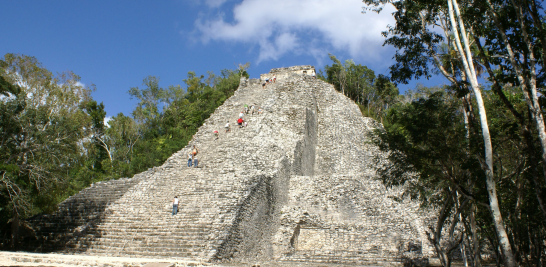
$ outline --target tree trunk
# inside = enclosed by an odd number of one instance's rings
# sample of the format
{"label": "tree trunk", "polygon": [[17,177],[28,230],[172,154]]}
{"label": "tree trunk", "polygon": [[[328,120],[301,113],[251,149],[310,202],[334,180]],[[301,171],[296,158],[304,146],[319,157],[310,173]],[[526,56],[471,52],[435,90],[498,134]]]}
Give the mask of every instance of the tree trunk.
{"label": "tree trunk", "polygon": [[[470,83],[477,101],[485,149],[486,177],[486,183],[489,200],[489,208],[492,215],[496,232],[498,236],[499,242],[504,255],[504,262],[507,267],[515,267],[516,263],[504,224],[499,205],[494,178],[493,167],[493,154],[491,140],[485,108],[474,67],[472,57],[471,51],[469,47],[464,26],[456,0],[448,0],[449,14],[452,27],[458,51],[463,63],[466,75]],[[454,9],[457,14],[458,20],[458,24],[455,20]],[[460,39],[462,38],[464,45],[464,50]],[[460,37],[458,30],[459,26],[461,30]]]}
{"label": "tree trunk", "polygon": [[446,199],[437,219],[436,226],[434,229],[431,225],[430,229],[434,232],[432,233],[427,232],[427,236],[429,240],[433,245],[443,267],[451,267],[451,259],[449,254],[443,249],[441,245],[442,231],[446,219],[452,204],[451,205],[453,194],[453,192],[448,192]]}
{"label": "tree trunk", "polygon": [[481,266],[480,248],[477,230],[477,226],[475,218],[476,206],[473,202],[471,208],[470,217],[471,223],[471,227],[473,246],[473,262],[475,267],[477,267]]}

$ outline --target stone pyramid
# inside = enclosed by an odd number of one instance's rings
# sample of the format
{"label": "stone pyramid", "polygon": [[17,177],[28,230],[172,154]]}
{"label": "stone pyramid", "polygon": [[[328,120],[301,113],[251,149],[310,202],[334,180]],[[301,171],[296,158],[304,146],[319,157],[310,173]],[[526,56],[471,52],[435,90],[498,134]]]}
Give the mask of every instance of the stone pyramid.
{"label": "stone pyramid", "polygon": [[[374,179],[376,167],[373,158],[381,152],[369,142],[366,134],[380,124],[363,116],[355,103],[335,90],[333,86],[313,77],[313,66],[297,66],[288,68],[275,69],[261,77],[277,77],[276,82],[262,87],[262,81],[241,79],[240,89],[209,117],[187,146],[171,156],[163,165],[129,178],[97,183],[63,202],[55,214],[38,216],[28,221],[34,226],[38,239],[32,246],[37,251],[53,251],[91,255],[178,258],[206,261],[230,261],[241,262],[256,260],[283,262],[370,263],[396,263],[409,254],[419,257],[430,255],[432,250],[427,244],[425,233],[425,215],[418,210],[418,204],[407,200],[395,201],[401,194],[400,189],[388,189]],[[247,128],[236,128],[236,120],[244,105],[255,104],[262,108],[263,114],[246,114]],[[187,168],[187,156],[193,145],[198,147],[199,168]],[[180,200],[179,215],[172,216],[172,199],[176,194]],[[230,133],[223,130],[227,121],[232,125]],[[216,130],[221,133],[217,140],[212,132]]]}

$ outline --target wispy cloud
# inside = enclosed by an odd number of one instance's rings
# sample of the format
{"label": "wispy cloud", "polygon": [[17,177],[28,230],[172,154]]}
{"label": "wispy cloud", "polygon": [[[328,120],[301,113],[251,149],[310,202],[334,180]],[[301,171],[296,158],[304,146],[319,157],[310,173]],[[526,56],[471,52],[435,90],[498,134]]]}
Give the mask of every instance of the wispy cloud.
{"label": "wispy cloud", "polygon": [[223,4],[229,0],[205,0],[205,3],[209,6],[214,8],[219,7]]}
{"label": "wispy cloud", "polygon": [[[378,60],[386,49],[382,47],[384,39],[381,34],[389,23],[394,24],[393,18],[387,7],[381,14],[371,13],[361,14],[362,2],[357,0],[252,0],[243,0],[231,9],[216,13],[217,17],[202,17],[194,22],[199,34],[201,41],[205,43],[212,41],[229,42],[238,42],[259,47],[259,55],[258,62],[268,60],[276,60],[287,53],[302,54],[316,56],[317,51],[342,51],[357,59]],[[212,2],[218,2],[220,6],[226,0],[206,0]],[[232,12],[232,19],[226,19],[226,12]]]}

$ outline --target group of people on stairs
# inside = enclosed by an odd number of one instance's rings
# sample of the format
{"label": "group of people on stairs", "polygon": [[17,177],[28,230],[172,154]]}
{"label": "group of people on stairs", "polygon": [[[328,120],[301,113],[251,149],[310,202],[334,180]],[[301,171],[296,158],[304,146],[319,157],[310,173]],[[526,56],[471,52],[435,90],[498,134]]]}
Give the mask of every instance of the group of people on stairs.
{"label": "group of people on stairs", "polygon": [[276,83],[276,77],[275,75],[271,78],[265,78],[265,80],[262,84],[262,86],[264,89],[266,85],[272,83]]}
{"label": "group of people on stairs", "polygon": [[263,112],[263,110],[255,103],[253,104],[251,104],[249,108],[248,105],[245,104],[244,107],[244,113],[247,114],[254,115],[255,113],[258,114],[262,114]]}
{"label": "group of people on stairs", "polygon": [[187,163],[188,167],[192,167],[192,164],[196,169],[198,166],[198,162],[197,155],[199,152],[196,146],[194,144],[192,150],[188,155],[188,161]]}
{"label": "group of people on stairs", "polygon": [[[247,122],[245,122],[243,118],[245,114],[249,114],[254,115],[255,113],[259,114],[263,113],[262,109],[254,103],[249,106],[245,104],[243,109],[240,113],[238,118],[237,123],[240,128],[247,127]],[[200,152],[194,144],[193,147],[188,156],[187,167],[193,167],[198,168],[198,163],[197,154]],[[214,140],[219,139],[219,130],[213,130]],[[230,132],[230,125],[229,120],[225,126],[225,131],[226,133]]]}
{"label": "group of people on stairs", "polygon": [[[259,115],[263,113],[263,109],[255,103],[249,105],[244,103],[243,109],[239,114],[237,121],[238,126],[241,128],[247,126],[247,122],[244,119],[245,114],[249,114],[252,115],[257,114]],[[199,151],[195,144],[192,148],[188,155],[187,167],[193,167],[198,168],[199,161],[197,158]],[[179,199],[176,195],[173,200],[173,207],[172,216],[176,215],[178,212]],[[215,140],[219,139],[219,130],[213,130],[214,141]],[[276,78],[274,75],[271,79],[267,78],[266,81],[268,83],[276,83]],[[230,125],[229,120],[225,126],[225,131],[226,133],[230,132]],[[265,88],[265,82],[264,85]]]}
{"label": "group of people on stairs", "polygon": [[[239,116],[237,120],[237,124],[240,128],[247,127],[247,123],[244,118],[245,114],[249,114],[250,113],[251,115],[258,114],[258,115],[263,113],[263,110],[254,103],[250,105],[250,107],[246,104],[244,104],[243,109],[239,114]],[[231,131],[230,125],[229,121],[227,121],[224,127],[225,129],[225,133],[227,133]],[[218,130],[214,130],[213,132],[214,136],[214,140],[216,140],[219,138],[219,134]]]}

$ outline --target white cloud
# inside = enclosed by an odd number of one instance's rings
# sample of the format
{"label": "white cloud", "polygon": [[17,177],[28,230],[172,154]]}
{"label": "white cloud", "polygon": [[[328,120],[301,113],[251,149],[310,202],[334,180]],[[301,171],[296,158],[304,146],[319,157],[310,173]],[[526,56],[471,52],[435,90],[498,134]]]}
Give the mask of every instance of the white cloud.
{"label": "white cloud", "polygon": [[225,3],[229,1],[235,1],[233,0],[178,0],[183,3],[188,2],[194,5],[199,5],[203,4],[208,6],[212,8],[217,8],[221,6]]}
{"label": "white cloud", "polygon": [[109,122],[110,120],[111,122],[112,118],[111,116],[107,116],[104,118],[104,122],[103,122],[105,126],[109,127],[108,128],[110,127]]}
{"label": "white cloud", "polygon": [[[392,7],[387,7],[380,15],[369,11],[366,15],[361,13],[363,3],[358,0],[244,0],[225,12],[233,12],[233,20],[225,20],[225,13],[213,18],[200,18],[194,23],[200,34],[201,40],[205,43],[212,41],[239,42],[259,46],[259,56],[258,61],[269,60],[276,60],[281,56],[288,53],[303,54],[316,56],[317,51],[331,50],[344,51],[354,58],[372,60],[381,58],[380,53],[386,49],[381,47],[385,39],[381,35],[388,24],[395,24],[392,15]],[[224,0],[207,0],[212,1],[224,2]]]}

